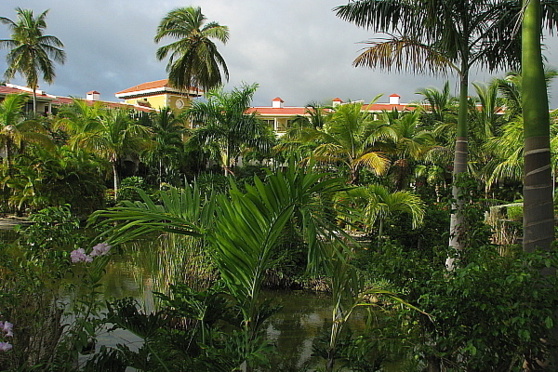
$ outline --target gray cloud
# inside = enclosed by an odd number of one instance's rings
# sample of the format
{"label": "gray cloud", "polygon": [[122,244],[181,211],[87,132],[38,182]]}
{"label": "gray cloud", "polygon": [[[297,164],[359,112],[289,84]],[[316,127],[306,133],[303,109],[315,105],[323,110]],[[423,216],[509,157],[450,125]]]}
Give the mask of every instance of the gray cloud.
{"label": "gray cloud", "polygon": [[[58,37],[64,42],[68,58],[66,64],[56,67],[57,77],[54,85],[41,87],[52,94],[84,97],[85,92],[94,89],[100,91],[103,100],[116,100],[113,93],[137,84],[166,77],[165,69],[166,63],[157,61],[155,57],[157,46],[153,41],[156,28],[161,18],[170,10],[187,5],[200,6],[208,19],[230,27],[230,41],[219,47],[227,62],[231,76],[228,87],[257,82],[260,87],[254,99],[254,105],[268,105],[274,97],[281,96],[287,105],[303,105],[311,101],[326,102],[333,98],[370,100],[378,94],[399,93],[405,103],[419,98],[414,93],[417,89],[427,87],[441,87],[445,79],[416,75],[388,73],[366,69],[356,69],[350,65],[362,47],[358,43],[369,38],[371,34],[339,19],[334,14],[331,8],[347,2],[338,0],[200,0],[189,4],[176,0],[156,1],[90,0],[5,0],[0,3],[0,15],[15,19],[14,8],[19,7],[32,9],[37,13],[50,8],[47,20],[49,33]],[[555,66],[558,43],[554,37],[547,40],[547,56],[549,63]],[[554,81],[551,88],[551,107],[558,107],[558,82]],[[489,81],[490,75],[479,71],[471,81]],[[0,51],[0,70],[5,70],[5,51]],[[0,38],[8,37],[7,28],[3,24],[0,28]],[[457,90],[455,79],[451,79],[453,89]],[[22,79],[15,79],[13,83],[21,83]]]}

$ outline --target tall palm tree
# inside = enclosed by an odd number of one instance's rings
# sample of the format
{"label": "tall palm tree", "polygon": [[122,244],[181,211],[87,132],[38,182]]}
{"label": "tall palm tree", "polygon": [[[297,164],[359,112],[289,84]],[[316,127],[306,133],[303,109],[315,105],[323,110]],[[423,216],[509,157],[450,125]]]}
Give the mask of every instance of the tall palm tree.
{"label": "tall palm tree", "polygon": [[[522,90],[524,129],[524,158],[525,162],[524,171],[524,217],[523,226],[524,230],[523,243],[524,250],[531,252],[537,249],[550,249],[554,235],[553,187],[551,171],[550,134],[550,122],[547,90],[541,50],[541,41],[543,22],[543,17],[545,10],[540,0],[523,0],[525,9],[522,26]],[[558,359],[553,361],[558,364]]]}
{"label": "tall palm tree", "polygon": [[387,170],[389,163],[387,156],[374,147],[376,144],[379,125],[373,119],[373,114],[362,110],[362,103],[351,103],[336,107],[332,114],[328,116],[323,129],[316,129],[314,137],[318,140],[318,145],[313,152],[313,157],[319,162],[331,164],[343,164],[349,169],[349,184],[356,184],[359,182],[360,168],[365,167],[373,171],[377,174],[382,174]]}
{"label": "tall palm tree", "polygon": [[189,141],[190,143],[209,150],[222,166],[225,175],[233,174],[232,169],[243,151],[253,148],[264,150],[271,148],[273,140],[271,131],[254,114],[245,114],[257,88],[257,84],[236,88],[229,92],[218,89],[211,90],[207,94],[207,101],[195,101],[190,108],[186,111],[186,115],[196,127],[193,131]]}
{"label": "tall palm tree", "polygon": [[106,109],[101,116],[96,127],[92,128],[88,131],[80,132],[71,138],[71,142],[73,146],[81,146],[95,153],[110,163],[113,175],[114,198],[116,199],[119,185],[118,162],[123,159],[126,155],[135,154],[148,148],[151,144],[150,140],[151,132],[147,127],[133,121],[128,111],[120,109]]}
{"label": "tall palm tree", "polygon": [[[339,17],[377,32],[394,34],[385,41],[370,41],[370,46],[354,62],[355,66],[377,67],[400,70],[408,68],[418,72],[427,72],[440,73],[451,69],[457,72],[460,82],[459,107],[454,168],[454,177],[457,181],[467,169],[468,137],[468,129],[467,122],[469,71],[474,66],[481,66],[490,71],[517,66],[519,62],[519,40],[516,30],[521,8],[520,1],[451,0],[396,0],[392,1],[378,0],[356,0],[335,9]],[[460,197],[461,192],[458,182],[454,182],[453,191],[455,201],[450,230],[450,245],[457,249],[462,249],[462,241],[459,236],[459,227],[463,222],[463,201]],[[546,25],[555,29],[558,20],[558,14],[552,6],[557,4],[555,0],[545,1],[544,15],[551,20]],[[451,269],[453,261],[447,263]]]}
{"label": "tall palm tree", "polygon": [[156,43],[167,37],[173,38],[178,40],[159,48],[156,55],[160,61],[170,55],[167,67],[170,83],[177,88],[188,89],[195,87],[207,90],[222,85],[222,73],[228,81],[229,73],[225,62],[212,39],[225,43],[228,41],[229,34],[227,26],[222,26],[215,22],[205,23],[206,18],[202,13],[200,7],[186,7],[174,9],[160,21],[155,38]]}
{"label": "tall palm tree", "polygon": [[0,40],[0,47],[9,49],[7,60],[8,67],[4,75],[7,80],[11,79],[18,73],[25,77],[27,85],[33,90],[33,111],[36,112],[36,92],[39,82],[40,76],[46,82],[50,84],[54,81],[55,75],[54,66],[53,62],[64,63],[65,59],[65,53],[61,48],[65,47],[57,37],[50,35],[43,35],[47,25],[45,20],[48,10],[35,17],[32,10],[18,8],[16,10],[18,18],[15,22],[5,17],[0,17],[0,21],[8,26],[12,32],[11,39],[6,39]]}

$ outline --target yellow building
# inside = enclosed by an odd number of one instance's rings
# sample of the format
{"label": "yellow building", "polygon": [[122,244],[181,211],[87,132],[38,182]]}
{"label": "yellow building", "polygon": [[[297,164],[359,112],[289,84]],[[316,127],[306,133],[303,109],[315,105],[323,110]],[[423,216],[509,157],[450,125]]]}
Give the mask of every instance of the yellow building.
{"label": "yellow building", "polygon": [[123,90],[115,94],[116,97],[123,100],[127,104],[149,107],[158,110],[162,108],[169,107],[175,111],[180,111],[189,106],[189,102],[193,98],[201,96],[203,92],[192,88],[187,91],[180,90],[170,86],[167,79],[154,81],[140,84]]}

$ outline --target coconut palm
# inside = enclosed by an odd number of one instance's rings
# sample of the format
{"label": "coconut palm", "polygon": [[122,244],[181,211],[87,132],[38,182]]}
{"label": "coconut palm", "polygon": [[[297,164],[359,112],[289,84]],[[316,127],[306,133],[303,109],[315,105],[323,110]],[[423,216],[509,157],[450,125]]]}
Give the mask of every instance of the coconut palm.
{"label": "coconut palm", "polygon": [[318,144],[313,153],[313,157],[316,161],[327,164],[340,164],[347,167],[349,174],[349,184],[358,184],[361,167],[365,167],[380,175],[386,172],[390,161],[385,154],[381,152],[375,147],[379,128],[379,124],[373,120],[373,114],[362,110],[362,103],[351,103],[335,107],[332,114],[328,116],[323,129],[316,129],[313,136]]}
{"label": "coconut palm", "polygon": [[150,144],[151,131],[147,127],[133,121],[128,111],[117,109],[105,109],[99,119],[96,126],[87,131],[81,132],[71,138],[71,143],[74,147],[80,146],[93,152],[110,163],[113,175],[114,197],[116,201],[119,185],[118,164],[125,156],[135,154],[136,156],[139,152],[148,148]]}
{"label": "coconut palm", "polygon": [[225,175],[233,174],[233,167],[243,152],[253,149],[265,151],[273,146],[273,133],[256,117],[255,113],[245,115],[257,87],[257,83],[236,88],[229,92],[225,92],[222,88],[212,90],[207,93],[207,101],[195,101],[186,112],[186,116],[196,128],[192,131],[189,143],[210,152],[223,168]]}
{"label": "coconut palm", "polygon": [[36,91],[41,77],[47,83],[52,83],[55,77],[54,65],[53,62],[64,63],[65,59],[65,53],[61,48],[65,47],[57,37],[50,35],[43,35],[47,25],[45,20],[48,10],[35,17],[32,10],[17,8],[16,9],[18,20],[13,21],[5,17],[0,17],[0,21],[8,26],[11,31],[11,39],[6,39],[0,40],[0,47],[10,49],[6,58],[8,66],[4,76],[8,81],[18,73],[25,77],[27,85],[33,90],[33,111],[36,112]]}
{"label": "coconut palm", "polygon": [[206,23],[206,18],[201,12],[201,7],[185,7],[175,9],[168,13],[161,21],[157,29],[155,39],[157,43],[167,37],[178,40],[157,49],[156,57],[161,60],[169,56],[167,67],[170,83],[177,88],[189,90],[193,87],[207,90],[222,85],[222,73],[228,81],[229,73],[224,60],[212,39],[225,43],[227,42],[229,35],[227,26],[222,26],[215,22]]}
{"label": "coconut palm", "polygon": [[[411,69],[415,72],[425,72],[440,73],[450,69],[457,72],[460,81],[459,106],[455,157],[454,164],[454,179],[458,179],[460,174],[467,171],[468,135],[467,101],[468,97],[469,71],[474,65],[484,67],[489,71],[517,66],[519,62],[519,40],[516,29],[522,5],[517,1],[451,0],[398,0],[387,2],[383,0],[357,0],[335,9],[338,16],[359,26],[371,29],[376,32],[394,34],[385,41],[371,41],[369,46],[354,62],[355,66],[377,67],[398,70]],[[458,249],[463,249],[459,235],[458,228],[463,222],[463,202],[458,182],[454,182],[453,189],[455,202],[450,229],[450,245]],[[547,26],[555,28],[558,21],[558,14],[553,7],[556,0],[545,1],[544,15],[549,19]],[[448,262],[448,267],[452,267],[452,262]]]}

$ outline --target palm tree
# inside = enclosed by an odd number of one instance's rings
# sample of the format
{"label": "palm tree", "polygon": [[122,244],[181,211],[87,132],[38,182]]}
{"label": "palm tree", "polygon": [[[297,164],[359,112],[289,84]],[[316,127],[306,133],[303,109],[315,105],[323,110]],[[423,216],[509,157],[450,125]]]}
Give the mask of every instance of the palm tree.
{"label": "palm tree", "polygon": [[292,158],[300,160],[310,158],[313,151],[317,145],[317,136],[319,132],[324,126],[332,112],[332,108],[328,106],[323,106],[317,103],[309,103],[305,110],[305,115],[298,115],[291,123],[286,130],[285,134],[279,138],[279,142],[274,148],[277,159]]}
{"label": "palm tree", "polygon": [[[542,21],[545,10],[540,0],[524,0],[523,4],[525,8],[522,26],[522,90],[524,129],[524,157],[525,161],[524,172],[524,217],[523,226],[524,230],[523,245],[524,250],[531,252],[537,249],[550,249],[554,238],[553,184],[551,173],[550,134],[550,122],[547,89],[541,50]],[[556,348],[553,348],[554,353],[556,358]],[[558,364],[558,358],[553,361]]]}
{"label": "palm tree", "polygon": [[[474,65],[485,67],[488,71],[517,66],[519,62],[519,39],[515,31],[522,5],[517,1],[453,0],[396,0],[387,2],[383,0],[357,0],[335,9],[339,17],[363,27],[369,28],[376,32],[396,34],[382,42],[370,41],[370,46],[354,62],[355,66],[377,67],[400,70],[408,68],[418,72],[440,73],[451,69],[457,72],[460,82],[459,107],[454,168],[454,179],[458,181],[461,174],[467,171],[468,135],[467,119],[469,72]],[[450,245],[458,250],[463,248],[458,232],[464,218],[462,211],[464,202],[460,196],[459,182],[454,182],[453,191],[455,201],[450,230]],[[547,23],[549,27],[555,27],[558,17],[552,5],[546,5],[544,11],[546,16],[553,20]],[[446,263],[449,268],[453,267],[453,261]],[[544,2],[553,5],[555,0]]]}
{"label": "palm tree", "polygon": [[141,151],[147,149],[150,144],[151,131],[147,127],[133,121],[128,111],[117,109],[106,109],[99,118],[96,127],[92,128],[88,131],[80,132],[71,138],[71,142],[73,146],[81,146],[95,153],[107,161],[111,164],[113,176],[114,198],[117,199],[119,180],[117,165],[126,155],[137,154]]}
{"label": "palm tree", "polygon": [[349,170],[349,184],[355,184],[359,183],[360,168],[365,167],[380,175],[388,169],[389,161],[385,154],[375,148],[379,126],[373,119],[373,114],[362,110],[362,103],[352,103],[335,107],[333,113],[329,115],[322,130],[316,129],[314,136],[319,145],[313,150],[313,156],[316,161],[328,164],[345,164]]}
{"label": "palm tree", "polygon": [[25,77],[27,85],[33,90],[33,111],[36,112],[36,92],[41,74],[43,80],[49,84],[53,82],[55,75],[53,62],[64,63],[65,59],[65,53],[61,48],[65,47],[57,37],[43,34],[46,24],[45,20],[48,9],[35,18],[32,10],[17,8],[15,9],[18,17],[17,23],[5,17],[0,17],[0,21],[8,26],[12,32],[11,39],[6,39],[0,40],[0,47],[9,49],[7,60],[8,67],[4,74],[7,80],[12,79],[18,73]]}
{"label": "palm tree", "polygon": [[[492,157],[487,164],[485,173],[487,177],[487,189],[497,182],[508,181],[521,183],[523,178],[524,158],[524,126],[522,90],[522,76],[513,72],[507,74],[506,78],[494,80],[492,84],[497,87],[502,96],[501,104],[506,108],[502,115],[498,115],[497,121],[505,122],[497,126],[498,130],[496,134],[488,139],[482,149]],[[554,174],[558,145],[557,125],[550,125],[551,139],[550,144],[552,163],[552,173]],[[556,71],[549,70],[545,71],[545,80],[547,88],[551,80],[557,76]]]}
{"label": "palm tree", "polygon": [[106,108],[102,102],[98,101],[94,102],[93,105],[82,99],[73,98],[71,104],[61,106],[59,111],[56,116],[54,124],[55,129],[62,129],[70,136],[80,133],[92,131],[99,126],[100,119]]}
{"label": "palm tree", "polygon": [[189,142],[207,150],[217,159],[223,168],[225,175],[233,174],[232,168],[239,158],[243,151],[254,149],[265,151],[273,146],[273,134],[254,114],[245,114],[257,88],[257,84],[236,88],[229,92],[225,92],[221,89],[215,89],[208,92],[206,101],[195,101],[190,108],[186,111],[186,115],[196,127],[192,133]]}
{"label": "palm tree", "polygon": [[12,94],[7,96],[0,104],[0,141],[4,146],[4,160],[6,164],[8,174],[11,174],[11,169],[12,157],[15,151],[22,148],[23,144],[27,142],[33,142],[41,145],[46,148],[53,148],[52,138],[48,135],[44,127],[37,121],[25,119],[22,109],[28,100],[27,94]]}
{"label": "palm tree", "polygon": [[378,184],[371,184],[371,185],[356,187],[339,193],[338,200],[342,205],[355,208],[359,211],[363,218],[363,222],[368,228],[368,232],[371,233],[374,226],[378,223],[378,242],[381,242],[384,222],[387,218],[397,213],[408,213],[412,219],[412,227],[415,228],[421,224],[425,214],[425,206],[423,201],[418,196],[411,192],[403,191],[390,192],[386,187]]}
{"label": "palm tree", "polygon": [[220,86],[222,82],[222,72],[227,80],[229,76],[228,70],[224,60],[212,39],[227,43],[229,35],[227,26],[222,26],[215,22],[205,24],[206,18],[201,12],[201,7],[186,7],[172,10],[162,19],[157,29],[155,39],[157,43],[167,37],[179,39],[158,49],[156,55],[160,61],[170,55],[167,67],[170,83],[177,88],[188,89],[192,87],[201,88],[205,90]]}
{"label": "palm tree", "polygon": [[392,165],[390,169],[390,173],[394,178],[396,189],[401,190],[409,186],[409,176],[414,173],[412,168],[420,161],[424,160],[429,152],[435,148],[435,142],[431,132],[422,128],[421,115],[419,109],[411,112],[400,113],[396,111],[382,113],[380,120],[388,124],[381,128],[378,137],[385,141],[386,151],[392,155]]}
{"label": "palm tree", "polygon": [[148,158],[156,164],[158,177],[158,182],[161,188],[163,182],[169,182],[169,177],[172,170],[177,169],[179,160],[184,149],[184,145],[183,136],[187,129],[182,119],[174,115],[172,109],[164,107],[161,111],[151,116],[151,123],[150,125],[154,135],[154,142],[153,146],[148,153]]}
{"label": "palm tree", "polygon": [[418,107],[423,111],[425,116],[429,117],[433,121],[439,123],[455,122],[455,116],[457,100],[454,96],[451,95],[449,83],[447,80],[441,91],[434,88],[426,88],[420,89],[415,93],[423,96],[423,105]]}

